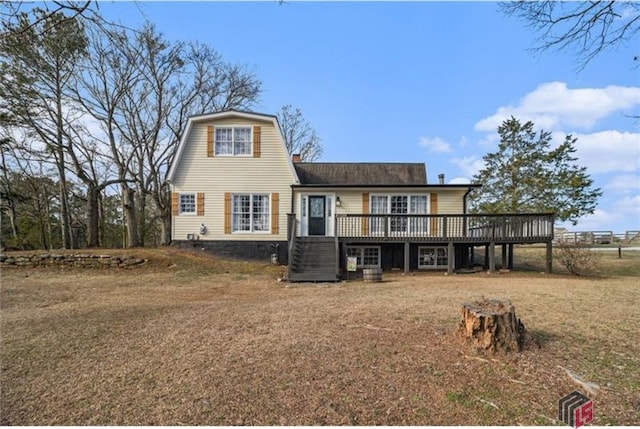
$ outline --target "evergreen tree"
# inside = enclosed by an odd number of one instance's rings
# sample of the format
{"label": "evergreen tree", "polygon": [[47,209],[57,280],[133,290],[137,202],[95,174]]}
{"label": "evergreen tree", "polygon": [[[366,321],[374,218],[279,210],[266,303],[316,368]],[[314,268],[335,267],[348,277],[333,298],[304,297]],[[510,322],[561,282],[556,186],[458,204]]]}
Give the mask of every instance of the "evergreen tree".
{"label": "evergreen tree", "polygon": [[511,117],[498,127],[500,142],[497,152],[489,153],[483,157],[485,166],[474,178],[474,182],[484,185],[471,195],[470,203],[473,211],[481,213],[532,213],[555,212],[558,220],[564,221],[569,220],[575,225],[581,216],[593,213],[603,191],[595,187],[585,168],[576,164],[577,159],[573,156],[577,139],[567,134],[563,143],[553,150],[551,146],[551,133],[541,130],[538,134],[534,129],[534,123],[529,121],[522,125],[517,118]]}

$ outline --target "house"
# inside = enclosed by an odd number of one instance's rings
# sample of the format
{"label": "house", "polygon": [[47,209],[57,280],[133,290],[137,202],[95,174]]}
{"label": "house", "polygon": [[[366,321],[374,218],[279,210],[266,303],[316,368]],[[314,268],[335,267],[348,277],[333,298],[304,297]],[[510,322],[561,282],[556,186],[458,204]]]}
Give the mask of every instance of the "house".
{"label": "house", "polygon": [[547,243],[549,271],[554,218],[552,214],[483,215],[467,213],[467,196],[478,184],[445,184],[442,174],[437,184],[428,183],[425,165],[418,163],[308,163],[288,155],[276,116],[245,112],[227,111],[189,118],[168,175],[172,196],[172,243],[176,246],[201,249],[225,256],[267,260],[273,254],[289,266],[289,279],[301,281],[334,281],[344,275],[348,257],[356,258],[358,269],[373,267],[404,270],[445,269],[450,272],[471,264],[474,246],[484,246],[489,269],[495,269],[495,245],[503,245],[503,265],[512,266],[513,245],[519,243]]}

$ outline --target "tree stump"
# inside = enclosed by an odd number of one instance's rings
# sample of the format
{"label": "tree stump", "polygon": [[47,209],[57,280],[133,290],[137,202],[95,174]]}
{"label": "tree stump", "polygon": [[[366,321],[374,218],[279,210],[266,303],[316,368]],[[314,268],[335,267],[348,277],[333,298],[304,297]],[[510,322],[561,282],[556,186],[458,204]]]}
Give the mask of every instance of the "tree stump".
{"label": "tree stump", "polygon": [[488,353],[521,351],[524,342],[525,334],[524,326],[516,316],[515,309],[511,302],[494,299],[485,299],[472,303],[465,303],[462,308],[462,317],[458,331],[464,339],[479,351]]}

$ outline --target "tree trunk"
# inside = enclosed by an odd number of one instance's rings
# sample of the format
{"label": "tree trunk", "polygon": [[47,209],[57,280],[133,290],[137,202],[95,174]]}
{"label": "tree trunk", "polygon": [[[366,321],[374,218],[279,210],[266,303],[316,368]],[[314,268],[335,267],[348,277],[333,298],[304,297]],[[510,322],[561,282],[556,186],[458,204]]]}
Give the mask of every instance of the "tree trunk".
{"label": "tree trunk", "polygon": [[51,220],[50,199],[43,191],[43,195],[45,199],[45,205],[46,223],[47,229],[48,245],[48,249],[51,250],[53,249],[53,232]]}
{"label": "tree trunk", "polygon": [[87,247],[92,248],[96,248],[100,246],[99,233],[99,206],[98,202],[100,191],[91,185],[88,185],[87,196]]}
{"label": "tree trunk", "polygon": [[146,194],[143,192],[141,186],[138,191],[138,231],[139,237],[138,242],[140,246],[144,246],[146,241],[147,230],[146,211]]}
{"label": "tree trunk", "polygon": [[9,218],[12,234],[14,241],[14,246],[18,241],[18,228],[16,222],[16,214],[15,203],[11,196],[7,200],[7,207],[8,209],[7,213]]}
{"label": "tree trunk", "polygon": [[106,246],[106,231],[105,233],[106,225],[104,207],[104,201],[101,192],[98,196],[98,218],[99,230],[98,228],[99,241],[102,246]]}
{"label": "tree trunk", "polygon": [[62,241],[61,248],[66,249],[72,247],[70,237],[71,228],[70,223],[70,215],[67,196],[66,175],[65,177],[64,167],[58,165],[59,183],[60,213],[60,217],[61,237]]}
{"label": "tree trunk", "polygon": [[171,233],[172,219],[170,210],[163,209],[161,215],[161,245],[169,245],[171,242]]}
{"label": "tree trunk", "polygon": [[133,247],[139,247],[138,237],[139,237],[137,225],[135,203],[135,190],[125,185],[123,191],[123,196],[127,239],[127,243],[126,247],[130,248]]}
{"label": "tree trunk", "polygon": [[462,306],[462,318],[460,322],[458,332],[470,345],[478,351],[491,353],[521,351],[525,333],[524,326],[516,316],[514,306],[508,301],[502,301],[494,299],[485,299],[471,304],[467,303]]}
{"label": "tree trunk", "polygon": [[40,235],[41,247],[43,249],[47,249],[46,223],[48,221],[45,216],[47,211],[43,208],[42,199],[43,198],[46,205],[46,197],[43,197],[39,194],[38,193],[36,200],[36,212],[38,215],[38,227]]}

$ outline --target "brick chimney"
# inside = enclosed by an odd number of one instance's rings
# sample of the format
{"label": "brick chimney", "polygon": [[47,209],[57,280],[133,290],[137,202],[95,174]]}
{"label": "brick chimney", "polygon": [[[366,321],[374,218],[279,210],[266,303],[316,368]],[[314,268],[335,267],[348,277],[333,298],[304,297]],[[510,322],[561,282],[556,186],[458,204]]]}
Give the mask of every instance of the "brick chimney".
{"label": "brick chimney", "polygon": [[301,158],[300,154],[292,154],[292,161],[293,163],[297,163],[301,162]]}
{"label": "brick chimney", "polygon": [[439,174],[438,177],[439,184],[443,185],[445,180],[445,175],[443,174]]}

